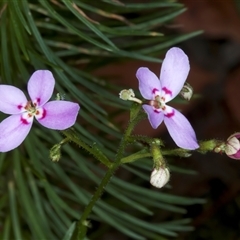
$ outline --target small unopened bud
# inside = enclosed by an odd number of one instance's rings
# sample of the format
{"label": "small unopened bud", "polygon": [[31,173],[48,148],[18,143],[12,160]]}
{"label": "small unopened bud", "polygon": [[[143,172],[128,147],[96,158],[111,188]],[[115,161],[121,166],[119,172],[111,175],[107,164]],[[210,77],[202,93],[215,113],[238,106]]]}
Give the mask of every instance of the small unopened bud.
{"label": "small unopened bud", "polygon": [[168,168],[162,167],[161,167],[158,169],[154,168],[154,169],[151,174],[150,181],[150,182],[153,186],[157,188],[161,188],[169,181],[170,175]]}
{"label": "small unopened bud", "polygon": [[57,93],[56,96],[56,98],[54,99],[59,100],[65,100],[65,94],[59,93]]}
{"label": "small unopened bud", "polygon": [[240,136],[240,132],[232,134],[228,139],[227,139],[225,147],[225,151],[226,155],[230,157],[231,158],[236,159],[240,159],[240,144],[239,140]]}
{"label": "small unopened bud", "polygon": [[188,83],[186,81],[181,91],[180,92],[180,96],[184,99],[189,101],[191,98],[193,94],[193,89],[191,85]]}
{"label": "small unopened bud", "polygon": [[50,159],[54,162],[58,162],[60,160],[61,156],[61,144],[57,144],[53,146],[50,150]]}
{"label": "small unopened bud", "polygon": [[222,141],[221,141],[214,139],[210,139],[212,140],[202,141],[199,143],[200,147],[198,150],[200,152],[205,153],[209,151],[212,151],[218,153],[223,152],[225,148],[225,143]]}
{"label": "small unopened bud", "polygon": [[136,98],[135,99],[135,94],[133,90],[131,89],[126,89],[122,90],[119,94],[119,97],[123,100],[127,101],[127,100],[136,102],[142,104],[142,101],[140,99]]}
{"label": "small unopened bud", "polygon": [[126,89],[122,90],[119,94],[120,98],[124,100],[128,100],[136,96],[135,95],[135,94],[133,90],[131,89],[127,89],[129,90]]}

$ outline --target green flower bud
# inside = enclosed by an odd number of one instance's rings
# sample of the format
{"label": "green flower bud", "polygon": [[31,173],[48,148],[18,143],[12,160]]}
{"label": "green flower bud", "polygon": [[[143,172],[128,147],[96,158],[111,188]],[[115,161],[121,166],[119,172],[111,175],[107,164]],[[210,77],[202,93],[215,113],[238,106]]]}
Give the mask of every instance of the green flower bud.
{"label": "green flower bud", "polygon": [[61,144],[57,144],[53,146],[50,150],[50,159],[54,162],[58,162],[60,160],[61,156]]}

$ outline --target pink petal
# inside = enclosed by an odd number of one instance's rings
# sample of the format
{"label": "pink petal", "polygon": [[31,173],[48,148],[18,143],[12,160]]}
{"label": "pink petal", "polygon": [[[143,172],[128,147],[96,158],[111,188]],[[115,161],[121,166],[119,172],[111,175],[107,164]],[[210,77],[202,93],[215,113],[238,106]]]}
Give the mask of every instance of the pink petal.
{"label": "pink petal", "polygon": [[183,115],[178,111],[175,109],[171,107],[167,106],[168,110],[168,112],[172,112],[174,114],[168,114],[170,115],[164,117],[164,121],[168,130],[170,135],[177,145],[182,148],[192,150],[197,149],[199,146],[197,142],[195,133],[192,127],[189,122],[184,115]]}
{"label": "pink petal", "polygon": [[239,143],[240,136],[240,132],[237,132],[233,134],[227,139],[226,143],[225,152],[228,157],[239,160],[240,158],[240,141]]}
{"label": "pink petal", "polygon": [[27,123],[21,120],[21,114],[16,114],[18,115],[14,115],[10,116],[4,120],[0,123],[0,152],[6,152],[18,147],[24,140],[28,134],[31,128],[33,122]]}
{"label": "pink petal", "polygon": [[160,82],[157,76],[147,68],[146,67],[142,67],[138,69],[136,73],[136,77],[138,78],[139,82],[139,89],[141,93],[141,94],[145,99],[152,100],[153,98],[153,93],[156,91],[153,89],[161,90],[161,87]]}
{"label": "pink petal", "polygon": [[49,100],[52,95],[54,89],[55,81],[55,80],[51,72],[47,70],[38,70],[33,73],[28,82],[28,92],[31,99],[34,103],[37,102],[38,106],[42,106],[44,104]]}
{"label": "pink petal", "polygon": [[154,111],[153,107],[148,105],[144,105],[142,106],[146,113],[147,113],[149,121],[152,127],[155,129],[162,123],[164,116],[163,112],[159,112],[159,113]]}
{"label": "pink petal", "polygon": [[21,112],[21,106],[25,106],[27,102],[27,100],[23,92],[19,89],[13,86],[7,85],[0,85],[0,111],[7,114],[17,114]]}
{"label": "pink petal", "polygon": [[39,123],[46,127],[51,129],[62,130],[66,129],[72,126],[76,121],[77,116],[80,108],[78,104],[66,101],[50,101],[43,106],[44,114],[42,118],[37,118],[37,115],[36,117]]}
{"label": "pink petal", "polygon": [[170,49],[167,53],[163,62],[162,65],[160,76],[160,80],[162,88],[164,88],[171,92],[171,94],[166,95],[166,102],[167,102],[174,98],[181,90],[185,82],[189,72],[190,68],[189,61],[187,55],[179,48],[175,47]]}
{"label": "pink petal", "polygon": [[233,159],[239,160],[240,158],[240,151],[236,152],[236,153],[232,155],[229,155],[227,156]]}

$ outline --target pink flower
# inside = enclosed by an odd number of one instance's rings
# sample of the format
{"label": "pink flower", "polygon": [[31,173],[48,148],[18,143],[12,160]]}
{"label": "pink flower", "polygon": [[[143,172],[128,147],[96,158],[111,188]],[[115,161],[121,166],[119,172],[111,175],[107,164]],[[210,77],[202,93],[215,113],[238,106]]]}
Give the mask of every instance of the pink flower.
{"label": "pink flower", "polygon": [[19,89],[13,86],[7,85],[0,85],[0,111],[7,114],[13,114],[0,123],[0,152],[7,152],[19,146],[25,139],[31,129],[34,117],[35,117],[40,124],[48,128],[58,130],[63,130],[72,126],[75,122],[80,108],[78,104],[67,101],[53,101],[47,102],[52,95],[54,89],[55,81],[51,72],[47,70],[38,70],[33,73],[27,85],[28,91],[31,101],[28,102],[23,92]]}
{"label": "pink flower", "polygon": [[188,57],[186,55],[181,49],[174,47],[168,51],[162,65],[160,76],[160,79],[146,67],[142,67],[137,70],[136,76],[139,81],[139,89],[143,97],[149,101],[149,103],[143,105],[143,108],[147,113],[151,126],[155,129],[164,121],[169,133],[177,145],[182,148],[192,150],[198,148],[199,146],[197,142],[195,132],[187,119],[177,110],[165,104],[177,96],[183,87],[190,69]]}

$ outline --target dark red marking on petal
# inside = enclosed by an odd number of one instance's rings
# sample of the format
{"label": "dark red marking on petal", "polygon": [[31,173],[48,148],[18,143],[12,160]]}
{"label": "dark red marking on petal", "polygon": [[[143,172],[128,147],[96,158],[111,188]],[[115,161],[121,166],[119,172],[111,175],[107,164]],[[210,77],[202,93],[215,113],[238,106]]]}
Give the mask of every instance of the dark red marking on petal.
{"label": "dark red marking on petal", "polygon": [[164,115],[169,118],[170,118],[174,116],[175,114],[175,112],[173,111]]}
{"label": "dark red marking on petal", "polygon": [[23,106],[19,105],[16,107],[20,110],[23,108],[21,107]]}
{"label": "dark red marking on petal", "polygon": [[21,122],[26,125],[30,124],[29,123],[26,119],[22,118],[21,117]]}
{"label": "dark red marking on petal", "polygon": [[172,91],[165,87],[162,88],[162,90],[166,93],[164,94],[169,94],[171,96],[172,95]]}
{"label": "dark red marking on petal", "polygon": [[158,111],[157,109],[154,109],[155,114],[156,113],[160,113],[162,111]]}
{"label": "dark red marking on petal", "polygon": [[152,91],[153,95],[154,94],[159,91],[157,88],[154,88]]}
{"label": "dark red marking on petal", "polygon": [[43,111],[41,119],[45,118],[47,114],[46,110],[44,108]]}
{"label": "dark red marking on petal", "polygon": [[39,106],[39,104],[41,99],[39,98],[36,99],[36,100]]}

